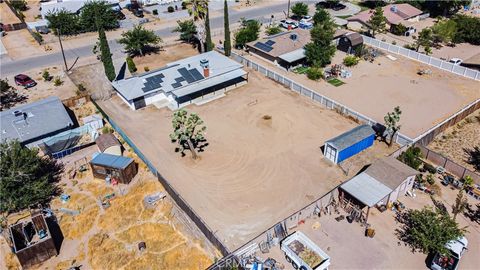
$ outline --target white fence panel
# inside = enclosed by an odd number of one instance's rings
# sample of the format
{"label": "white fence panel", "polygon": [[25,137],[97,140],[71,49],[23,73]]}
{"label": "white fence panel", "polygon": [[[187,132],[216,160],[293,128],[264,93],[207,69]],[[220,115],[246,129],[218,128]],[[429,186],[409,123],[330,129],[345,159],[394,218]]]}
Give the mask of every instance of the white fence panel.
{"label": "white fence panel", "polygon": [[[479,74],[479,72],[471,69],[467,69],[464,75],[467,77],[471,78],[472,79],[477,79],[474,77],[478,75],[476,74]],[[477,76],[480,78],[480,75]]]}
{"label": "white fence panel", "polygon": [[463,75],[465,72],[466,68],[458,65],[455,65],[453,69],[453,72],[459,75]]}
{"label": "white fence panel", "polygon": [[452,71],[454,66],[452,63],[450,63],[443,61],[441,65],[441,68],[448,71]]}
{"label": "white fence panel", "polygon": [[430,60],[430,57],[426,55],[422,54],[420,54],[418,60],[421,62],[428,64]]}

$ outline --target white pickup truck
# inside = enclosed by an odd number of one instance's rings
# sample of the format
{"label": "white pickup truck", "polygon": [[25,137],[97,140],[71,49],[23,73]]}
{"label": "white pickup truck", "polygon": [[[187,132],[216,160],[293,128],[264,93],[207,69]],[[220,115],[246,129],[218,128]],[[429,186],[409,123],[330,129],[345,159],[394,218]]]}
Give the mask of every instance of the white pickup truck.
{"label": "white pickup truck", "polygon": [[464,254],[467,249],[468,241],[464,236],[456,240],[450,241],[444,246],[449,250],[450,254],[446,255],[443,255],[439,253],[435,254],[430,268],[433,270],[454,270],[458,269],[458,264],[461,258]]}
{"label": "white pickup truck", "polygon": [[291,263],[294,269],[307,270],[326,270],[330,264],[330,257],[312,241],[306,236],[302,233],[298,231],[286,237],[281,243],[281,249],[285,254],[286,260]]}

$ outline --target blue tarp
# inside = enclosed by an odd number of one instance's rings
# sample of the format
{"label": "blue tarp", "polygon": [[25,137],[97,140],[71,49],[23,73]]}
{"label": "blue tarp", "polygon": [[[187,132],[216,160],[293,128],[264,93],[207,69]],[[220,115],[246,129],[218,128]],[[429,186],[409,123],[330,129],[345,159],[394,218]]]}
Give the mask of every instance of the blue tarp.
{"label": "blue tarp", "polygon": [[97,153],[93,158],[91,162],[92,164],[96,165],[105,166],[113,168],[123,169],[127,167],[127,166],[134,161],[132,160],[134,159],[121,156],[114,155],[102,153]]}

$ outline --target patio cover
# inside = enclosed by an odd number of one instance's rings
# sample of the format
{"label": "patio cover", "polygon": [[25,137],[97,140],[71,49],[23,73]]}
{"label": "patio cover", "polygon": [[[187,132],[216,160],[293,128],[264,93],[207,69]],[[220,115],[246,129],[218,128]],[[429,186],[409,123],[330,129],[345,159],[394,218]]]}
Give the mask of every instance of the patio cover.
{"label": "patio cover", "polygon": [[369,207],[373,206],[392,192],[393,190],[383,184],[367,174],[363,172],[350,180],[341,185],[341,188],[348,193],[364,204]]}
{"label": "patio cover", "polygon": [[305,58],[305,52],[304,48],[300,48],[291,52],[286,53],[279,56],[279,58],[289,63],[291,63],[299,60]]}

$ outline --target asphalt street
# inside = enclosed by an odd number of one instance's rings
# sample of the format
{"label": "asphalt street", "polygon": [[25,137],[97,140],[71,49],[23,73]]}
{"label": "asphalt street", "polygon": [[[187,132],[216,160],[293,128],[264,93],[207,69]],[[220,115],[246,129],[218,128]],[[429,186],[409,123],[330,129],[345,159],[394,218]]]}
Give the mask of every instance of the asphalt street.
{"label": "asphalt street", "polygon": [[[15,73],[20,73],[25,70],[44,67],[61,64],[63,65],[63,61],[61,53],[59,52],[17,60],[9,60],[8,57],[4,56],[0,59],[0,72],[2,77],[14,74]],[[283,13],[287,11],[287,1],[283,1],[278,4],[274,5],[239,11],[231,10],[229,15],[231,24],[237,22],[243,17],[247,19],[257,19],[263,22],[269,22],[272,14],[276,14]],[[92,50],[93,45],[96,40],[92,40],[92,44],[86,46],[70,49],[66,49],[65,53],[68,63],[73,63],[77,57],[82,58],[93,55]],[[117,58],[123,57],[122,46],[115,41],[117,40],[110,40],[109,43],[112,54],[114,59]],[[218,16],[210,19],[212,31],[223,29],[223,16]],[[156,31],[156,34],[163,38],[166,38],[178,35],[178,33],[172,33],[173,27],[167,27]]]}

